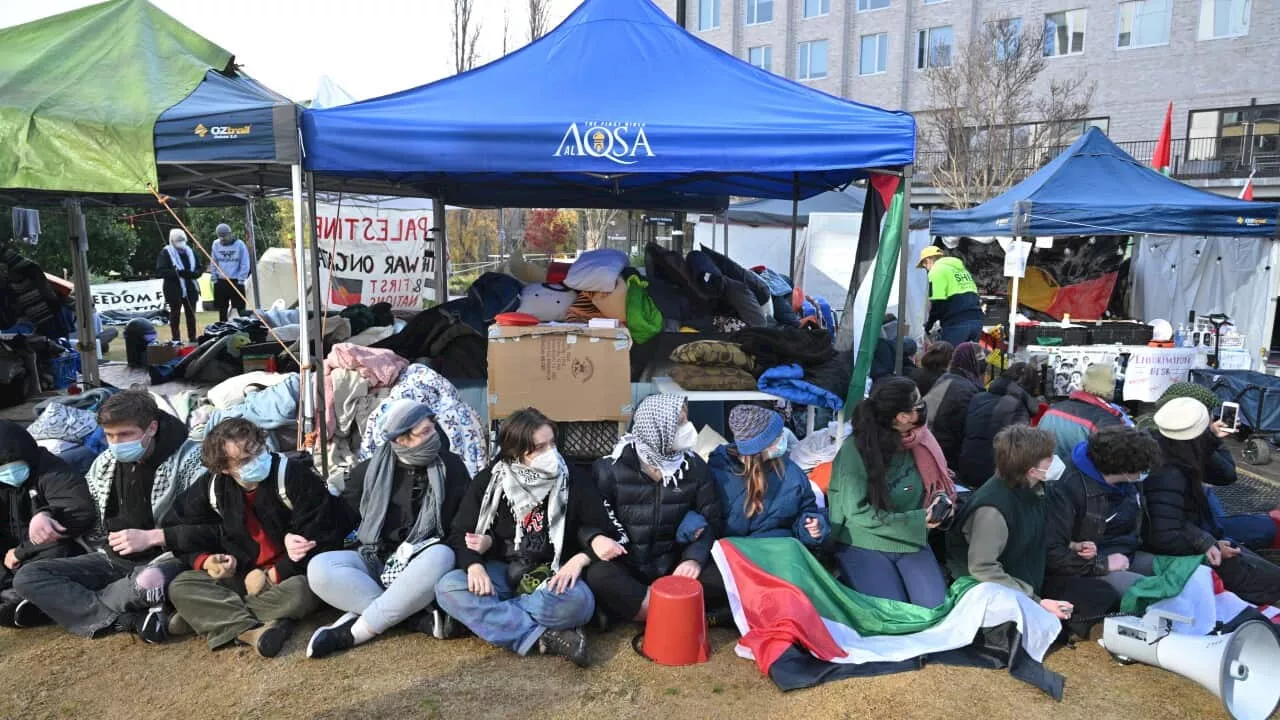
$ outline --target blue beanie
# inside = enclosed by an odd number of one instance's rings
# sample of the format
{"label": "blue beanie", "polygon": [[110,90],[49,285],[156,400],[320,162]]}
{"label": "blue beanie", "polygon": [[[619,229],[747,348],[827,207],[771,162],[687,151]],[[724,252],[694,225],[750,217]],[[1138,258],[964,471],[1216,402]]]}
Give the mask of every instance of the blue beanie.
{"label": "blue beanie", "polygon": [[757,406],[744,404],[735,406],[729,414],[728,423],[735,441],[735,445],[740,455],[754,455],[765,451],[777,441],[784,429],[784,421],[779,413]]}
{"label": "blue beanie", "polygon": [[378,427],[386,439],[394,439],[409,432],[423,420],[436,415],[428,405],[407,399],[400,399],[392,402],[387,406],[378,421]]}

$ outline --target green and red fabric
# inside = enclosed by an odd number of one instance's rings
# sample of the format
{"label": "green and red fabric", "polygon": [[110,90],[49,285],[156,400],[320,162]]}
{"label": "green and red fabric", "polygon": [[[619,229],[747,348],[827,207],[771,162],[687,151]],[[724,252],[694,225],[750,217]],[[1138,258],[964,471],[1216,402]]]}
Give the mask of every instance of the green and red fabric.
{"label": "green and red fabric", "polygon": [[794,538],[725,538],[714,544],[713,556],[724,579],[735,621],[742,636],[736,652],[752,660],[783,689],[806,687],[834,679],[885,674],[920,668],[925,662],[1010,669],[1016,675],[1060,699],[1063,680],[1039,664],[1061,630],[1061,623],[1027,596],[1007,588],[965,577],[953,584],[943,605],[932,609],[864,595],[840,583]]}
{"label": "green and red fabric", "polygon": [[1167,109],[1162,131],[1152,157],[1152,168],[1167,176],[1170,172],[1171,160],[1172,121],[1173,103],[1169,102]]}
{"label": "green and red fabric", "polygon": [[[845,406],[852,407],[865,396],[866,383],[883,323],[898,261],[903,229],[903,198],[901,177],[873,175],[869,181],[849,298],[854,297],[873,266],[872,285],[865,318],[856,347],[855,364],[846,397]],[[846,308],[853,308],[852,302],[846,302]]]}

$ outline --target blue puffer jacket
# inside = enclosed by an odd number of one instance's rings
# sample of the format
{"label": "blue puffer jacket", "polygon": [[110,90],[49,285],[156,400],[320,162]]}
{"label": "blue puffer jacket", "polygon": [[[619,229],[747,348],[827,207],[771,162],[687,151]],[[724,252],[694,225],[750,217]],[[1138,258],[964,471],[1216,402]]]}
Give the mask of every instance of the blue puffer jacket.
{"label": "blue puffer jacket", "polygon": [[[708,466],[724,509],[724,537],[794,537],[808,546],[819,546],[827,537],[829,530],[827,511],[819,507],[808,479],[802,470],[788,458],[783,459],[785,474],[780,478],[773,472],[769,472],[762,511],[748,519],[745,510],[746,485],[742,476],[737,473],[741,466],[728,455],[727,446],[720,446],[709,457]],[[817,517],[820,527],[820,536],[814,539],[803,526],[809,517]]]}

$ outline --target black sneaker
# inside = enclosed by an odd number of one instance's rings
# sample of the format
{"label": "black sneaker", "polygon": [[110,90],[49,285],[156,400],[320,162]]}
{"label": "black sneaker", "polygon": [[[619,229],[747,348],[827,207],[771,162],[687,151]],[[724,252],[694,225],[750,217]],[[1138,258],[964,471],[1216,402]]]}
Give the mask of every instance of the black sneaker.
{"label": "black sneaker", "polygon": [[0,603],[0,626],[12,628],[18,627],[15,623],[16,608],[23,602],[20,600],[13,600]]}
{"label": "black sneaker", "polygon": [[597,605],[591,621],[591,627],[595,630],[604,633],[609,631],[612,626],[612,622],[609,616]]}
{"label": "black sneaker", "polygon": [[146,614],[142,616],[136,630],[140,639],[149,644],[158,644],[166,642],[169,619],[167,611],[160,605],[149,609]]}
{"label": "black sneaker", "polygon": [[111,624],[97,630],[91,636],[94,640],[117,633],[139,633],[143,617],[137,613],[129,612],[119,614]]}
{"label": "black sneaker", "polygon": [[552,630],[545,631],[539,639],[538,647],[541,654],[565,657],[581,668],[587,667],[589,662],[587,640],[585,633],[579,628],[558,631]]}
{"label": "black sneaker", "polygon": [[282,619],[268,623],[258,638],[256,644],[256,649],[259,655],[266,658],[276,657],[292,633],[294,624],[292,620]]}
{"label": "black sneaker", "polygon": [[431,629],[430,633],[434,638],[443,640],[460,638],[468,635],[468,629],[445,612],[437,607],[430,611],[431,623]]}
{"label": "black sneaker", "polygon": [[306,649],[306,657],[318,659],[352,648],[355,644],[351,629],[360,616],[353,615],[348,619],[333,625],[319,628],[311,637]]}
{"label": "black sneaker", "polygon": [[17,604],[12,620],[14,628],[26,628],[37,627],[52,624],[52,619],[33,603],[24,599]]}

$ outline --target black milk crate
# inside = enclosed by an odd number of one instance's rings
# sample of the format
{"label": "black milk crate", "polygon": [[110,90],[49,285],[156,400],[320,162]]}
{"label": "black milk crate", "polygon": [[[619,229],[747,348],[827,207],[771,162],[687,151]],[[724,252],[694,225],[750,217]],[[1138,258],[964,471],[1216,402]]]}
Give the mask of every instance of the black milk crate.
{"label": "black milk crate", "polygon": [[617,421],[584,421],[570,422],[555,422],[557,448],[564,457],[574,459],[596,459],[610,455],[620,436],[622,424]]}
{"label": "black milk crate", "polygon": [[1088,327],[1089,335],[1089,344],[1102,345],[1146,345],[1153,339],[1153,328],[1145,323],[1129,322],[1102,322]]}

